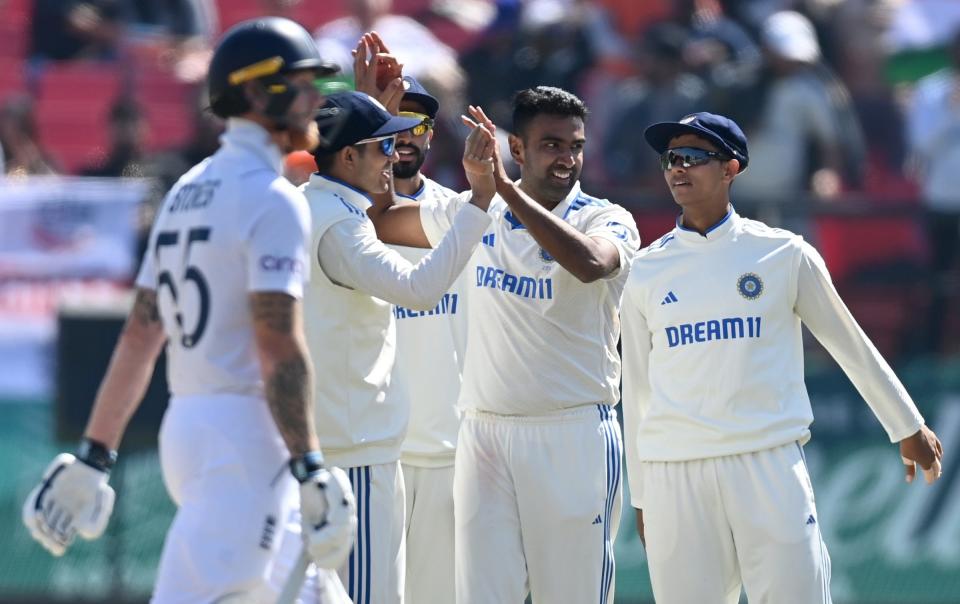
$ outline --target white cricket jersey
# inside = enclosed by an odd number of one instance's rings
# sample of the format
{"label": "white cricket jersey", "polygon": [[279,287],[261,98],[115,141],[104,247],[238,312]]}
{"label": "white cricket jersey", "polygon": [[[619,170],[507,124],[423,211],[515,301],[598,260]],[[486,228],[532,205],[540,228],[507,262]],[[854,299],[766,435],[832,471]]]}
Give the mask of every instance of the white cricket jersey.
{"label": "white cricket jersey", "polygon": [[632,470],[641,461],[692,460],[764,450],[795,441],[806,442],[813,417],[804,381],[801,320],[834,357],[878,417],[893,442],[915,433],[924,421],[900,381],[867,338],[837,294],[821,256],[798,235],[741,217],[731,209],[726,218],[703,235],[679,226],[643,250],[636,258],[626,289],[621,315],[623,323],[623,400],[628,466]]}
{"label": "white cricket jersey", "polygon": [[[487,210],[494,220],[468,266],[469,295],[467,352],[459,404],[462,409],[473,409],[508,415],[540,415],[594,403],[616,404],[619,398],[620,359],[616,347],[620,332],[619,309],[624,285],[639,244],[639,236],[632,215],[622,207],[582,193],[578,182],[567,196],[551,211],[583,234],[610,240],[619,250],[620,266],[604,279],[585,284],[558,264],[533,238],[498,195]],[[467,198],[462,195],[447,205],[423,204],[420,209],[423,229],[433,244],[451,225],[452,216]]]}
{"label": "white cricket jersey", "polygon": [[227,393],[263,396],[263,386],[248,300],[250,292],[283,292],[300,299],[308,272],[309,210],[302,194],[281,175],[283,162],[281,151],[271,142],[268,132],[254,122],[232,117],[221,140],[222,148],[181,177],[166,196],[152,228],[147,249],[136,282],[138,287],[155,290],[167,342],[168,383],[173,397]]}
{"label": "white cricket jersey", "polygon": [[372,204],[365,194],[344,183],[315,173],[303,188],[312,214],[313,277],[304,294],[305,329],[315,368],[317,428],[325,456],[330,464],[348,467],[397,462],[409,417],[409,406],[404,398],[390,396],[395,355],[395,321],[391,303],[423,311],[434,308],[465,265],[490,222],[488,214],[471,204],[458,213],[447,237],[423,260],[414,266],[379,240],[366,211]]}
{"label": "white cricket jersey", "polygon": [[[453,465],[460,419],[456,406],[460,389],[466,343],[467,271],[463,271],[434,308],[429,310],[415,310],[399,305],[393,307],[397,333],[397,353],[393,376],[394,384],[390,395],[406,397],[410,406],[410,419],[406,437],[403,442],[401,462],[423,467],[433,467]],[[422,187],[409,199],[422,203],[447,205],[458,193],[422,176]],[[419,262],[430,250],[399,246],[390,246],[412,263]]]}

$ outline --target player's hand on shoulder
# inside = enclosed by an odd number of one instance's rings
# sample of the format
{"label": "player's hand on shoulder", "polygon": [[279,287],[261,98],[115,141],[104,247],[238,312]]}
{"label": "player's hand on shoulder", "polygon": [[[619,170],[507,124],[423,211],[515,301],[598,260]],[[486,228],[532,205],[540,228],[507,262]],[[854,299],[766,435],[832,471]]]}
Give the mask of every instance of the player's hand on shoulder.
{"label": "player's hand on shoulder", "polygon": [[322,568],[336,569],[345,561],[353,547],[357,525],[355,497],[347,475],[339,467],[324,468],[319,453],[312,452],[292,461],[291,466],[295,477],[300,483],[302,534],[306,551],[315,564]]}
{"label": "player's hand on shoulder", "polygon": [[925,480],[929,485],[939,479],[942,473],[941,461],[943,454],[942,444],[936,435],[931,429],[924,425],[914,434],[900,442],[900,455],[905,466],[906,482],[912,482],[916,474],[916,465],[920,464]]}
{"label": "player's hand on shoulder", "polygon": [[83,445],[79,454],[82,460],[69,453],[61,453],[49,464],[39,484],[32,490],[23,506],[23,521],[34,539],[56,556],[62,556],[78,534],[86,540],[96,539],[104,532],[114,505],[115,491],[108,485],[109,469],[115,456],[105,465],[102,459],[85,455]]}

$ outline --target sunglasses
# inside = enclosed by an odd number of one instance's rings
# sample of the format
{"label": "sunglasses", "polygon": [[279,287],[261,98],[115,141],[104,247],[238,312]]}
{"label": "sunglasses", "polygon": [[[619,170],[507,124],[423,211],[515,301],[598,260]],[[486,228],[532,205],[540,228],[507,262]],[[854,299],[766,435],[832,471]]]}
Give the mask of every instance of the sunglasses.
{"label": "sunglasses", "polygon": [[378,143],[378,147],[383,154],[388,157],[392,156],[395,150],[396,142],[396,137],[395,133],[390,135],[362,140],[354,144],[357,145],[362,145],[374,143]]}
{"label": "sunglasses", "polygon": [[662,171],[667,171],[679,164],[684,168],[703,165],[712,160],[725,161],[729,159],[725,155],[715,152],[697,148],[689,147],[680,147],[667,150],[660,155],[660,163]]}
{"label": "sunglasses", "polygon": [[421,136],[434,126],[434,120],[425,114],[414,112],[401,111],[398,115],[402,117],[410,117],[422,119],[421,123],[411,128],[410,131],[413,136]]}

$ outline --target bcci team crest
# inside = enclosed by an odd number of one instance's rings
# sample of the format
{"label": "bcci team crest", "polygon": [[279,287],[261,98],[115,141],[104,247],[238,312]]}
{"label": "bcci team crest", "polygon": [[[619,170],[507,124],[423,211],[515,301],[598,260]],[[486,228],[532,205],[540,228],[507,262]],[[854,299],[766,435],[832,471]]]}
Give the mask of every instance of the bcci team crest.
{"label": "bcci team crest", "polygon": [[544,248],[540,247],[539,256],[542,261],[546,263],[554,262],[554,257],[547,252]]}
{"label": "bcci team crest", "polygon": [[763,283],[759,276],[753,273],[746,273],[739,278],[737,284],[738,291],[743,298],[750,300],[758,298],[763,293]]}

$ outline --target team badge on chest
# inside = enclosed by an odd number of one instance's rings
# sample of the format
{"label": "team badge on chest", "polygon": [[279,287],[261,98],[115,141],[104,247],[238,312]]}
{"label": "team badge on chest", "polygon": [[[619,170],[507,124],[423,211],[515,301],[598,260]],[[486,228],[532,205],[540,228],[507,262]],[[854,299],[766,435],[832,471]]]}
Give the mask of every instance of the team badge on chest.
{"label": "team badge on chest", "polygon": [[763,293],[763,283],[759,276],[753,273],[747,273],[739,277],[737,284],[737,289],[741,296],[746,299],[751,300],[758,298]]}
{"label": "team badge on chest", "polygon": [[541,247],[539,251],[539,258],[545,263],[550,263],[554,261],[554,257],[547,252],[548,251]]}

